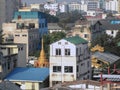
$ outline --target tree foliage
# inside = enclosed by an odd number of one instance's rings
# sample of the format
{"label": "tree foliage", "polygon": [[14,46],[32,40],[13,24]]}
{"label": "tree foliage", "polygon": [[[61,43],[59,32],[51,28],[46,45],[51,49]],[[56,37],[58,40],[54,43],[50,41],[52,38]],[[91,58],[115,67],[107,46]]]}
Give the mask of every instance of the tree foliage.
{"label": "tree foliage", "polygon": [[95,39],[91,42],[91,47],[92,47],[98,44],[103,47],[104,47],[105,51],[108,52],[115,54],[119,56],[120,56],[120,47],[117,46],[117,44],[120,39],[120,31],[114,39],[113,37],[106,34],[103,34]]}
{"label": "tree foliage", "polygon": [[[44,49],[46,54],[47,60],[49,57],[50,47],[49,49],[50,46],[48,45],[52,44],[52,43],[57,41],[65,37],[67,35],[63,32],[52,32],[54,33],[50,33],[43,36],[44,44]],[[37,57],[39,57],[40,50],[34,53],[36,54],[33,54]]]}
{"label": "tree foliage", "polygon": [[65,29],[67,29],[70,28],[65,26],[69,23],[76,23],[74,22],[80,19],[85,19],[81,14],[81,13],[77,11],[72,11],[74,12],[62,13],[58,14],[57,16],[59,19],[58,25],[64,28]]}

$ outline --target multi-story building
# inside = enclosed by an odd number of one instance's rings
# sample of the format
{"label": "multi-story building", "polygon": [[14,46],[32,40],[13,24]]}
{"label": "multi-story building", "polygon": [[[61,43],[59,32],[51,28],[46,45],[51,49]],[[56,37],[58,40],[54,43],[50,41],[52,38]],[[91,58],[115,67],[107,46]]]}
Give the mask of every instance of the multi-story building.
{"label": "multi-story building", "polygon": [[105,10],[112,11],[118,11],[118,0],[106,0],[105,3]]}
{"label": "multi-story building", "polygon": [[56,16],[57,11],[59,10],[58,7],[58,3],[46,3],[45,5],[44,3],[44,8],[45,10],[49,10],[50,11],[49,14],[52,15]]}
{"label": "multi-story building", "polygon": [[46,17],[45,19],[46,14],[38,11],[23,11],[19,12],[15,12],[14,17],[15,18],[11,21],[18,23],[19,24],[20,23],[24,23],[24,26],[27,27],[29,26],[29,28],[34,28],[39,29],[39,32],[42,37],[43,34],[47,34],[48,31],[47,26],[47,22]]}
{"label": "multi-story building", "polygon": [[91,77],[91,67],[90,52],[88,47],[88,43],[87,41],[83,39],[78,36],[74,36],[74,37],[65,38],[51,44],[50,47],[50,86],[52,86],[58,83],[62,82],[66,82],[83,79],[90,79]]}
{"label": "multi-story building", "polygon": [[[109,19],[111,20],[107,19],[103,19],[105,20],[100,20],[95,23],[92,28],[93,30],[92,29],[93,33],[94,35],[94,33],[99,31],[99,36],[101,31],[101,33],[105,33],[113,37],[116,37],[118,31],[120,31],[119,29],[120,27],[120,19]],[[95,37],[95,35],[92,36]],[[97,33],[96,35],[98,36]]]}
{"label": "multi-story building", "polygon": [[0,51],[0,81],[4,79],[8,73],[9,73],[16,67],[17,63],[17,54],[3,55],[2,51],[1,53]]}
{"label": "multi-story building", "polygon": [[69,4],[68,3],[69,11],[69,12],[77,10],[78,11],[85,11],[86,13],[87,9],[87,3],[83,1],[80,2],[82,3],[73,2]]}
{"label": "multi-story building", "polygon": [[32,54],[37,50],[39,44],[40,38],[44,35],[42,34],[47,34],[48,31],[47,26],[47,22],[45,18],[44,19],[45,15],[46,14],[36,11],[33,12],[31,11],[26,12],[28,11],[24,12],[16,12],[14,16],[14,18],[11,23],[4,23],[3,26],[3,34],[5,34],[4,37],[4,41],[6,42],[10,42],[19,43],[26,44],[26,56],[28,59],[28,56]]}
{"label": "multi-story building", "polygon": [[13,43],[17,43],[26,44],[26,58],[28,58],[28,56],[32,54],[37,50],[39,43],[40,39],[39,34],[39,30],[35,28],[32,28],[31,24],[27,26],[26,27],[25,23],[20,23],[21,22],[17,23],[7,23],[3,24],[3,34],[5,34],[4,37],[4,42],[9,43],[7,42]]}
{"label": "multi-story building", "polygon": [[87,4],[88,5],[87,10],[90,11],[94,11],[100,8],[99,0],[89,0]]}
{"label": "multi-story building", "polygon": [[90,44],[91,40],[91,32],[90,27],[91,23],[89,21],[85,20],[78,20],[73,28],[72,32],[72,36],[76,36],[77,35],[88,41]]}
{"label": "multi-story building", "polygon": [[0,29],[2,29],[2,23],[11,21],[13,16],[14,12],[18,10],[20,4],[20,0],[0,0]]}
{"label": "multi-story building", "polygon": [[59,4],[59,12],[61,13],[68,12],[68,4]]}
{"label": "multi-story building", "polygon": [[120,0],[118,0],[118,13],[120,13]]}
{"label": "multi-story building", "polygon": [[[15,58],[13,58],[14,59],[16,59],[15,64],[16,62],[15,66],[20,67],[26,67],[26,45],[24,44],[14,44],[16,43],[12,44],[11,43],[7,44],[9,43],[5,43],[0,45],[0,51],[4,54],[2,55],[10,58],[8,59],[12,59],[12,58],[12,55],[13,55],[13,57],[15,56]],[[12,63],[11,60],[10,63]],[[14,55],[13,54],[16,54]]]}

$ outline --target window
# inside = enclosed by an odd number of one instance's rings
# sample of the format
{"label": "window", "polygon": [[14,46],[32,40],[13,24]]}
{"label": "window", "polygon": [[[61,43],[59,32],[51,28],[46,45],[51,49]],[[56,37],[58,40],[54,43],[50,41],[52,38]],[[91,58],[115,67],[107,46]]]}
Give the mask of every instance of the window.
{"label": "window", "polygon": [[64,72],[67,73],[72,73],[73,71],[73,67],[71,66],[65,66],[64,68]]}
{"label": "window", "polygon": [[61,66],[53,66],[53,72],[61,72]]}
{"label": "window", "polygon": [[56,55],[61,55],[61,49],[56,49]]}
{"label": "window", "polygon": [[70,49],[65,49],[65,55],[70,55]]}
{"label": "window", "polygon": [[17,34],[16,33],[15,37],[19,37],[21,35]]}
{"label": "window", "polygon": [[35,24],[33,23],[29,23],[29,28],[35,28]]}
{"label": "window", "polygon": [[28,35],[24,34],[21,36],[25,37]]}
{"label": "window", "polygon": [[76,48],[76,55],[78,55],[78,48]]}
{"label": "window", "polygon": [[58,42],[59,46],[61,43],[62,42]]}
{"label": "window", "polygon": [[68,43],[69,42],[65,42],[66,46]]}
{"label": "window", "polygon": [[89,62],[88,60],[87,65],[89,68]]}
{"label": "window", "polygon": [[8,71],[10,68],[10,62],[9,60],[7,64],[8,66]]}
{"label": "window", "polygon": [[84,38],[88,38],[88,34],[84,34]]}
{"label": "window", "polygon": [[111,30],[111,34],[114,34],[113,30],[112,32]]}
{"label": "window", "polygon": [[79,72],[79,66],[77,64],[77,72]]}

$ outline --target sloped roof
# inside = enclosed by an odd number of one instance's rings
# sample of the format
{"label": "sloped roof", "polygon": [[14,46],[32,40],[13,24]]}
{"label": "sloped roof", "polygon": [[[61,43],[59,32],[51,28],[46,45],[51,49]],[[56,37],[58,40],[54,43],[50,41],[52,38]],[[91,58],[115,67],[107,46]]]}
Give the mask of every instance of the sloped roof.
{"label": "sloped roof", "polygon": [[[112,75],[104,74],[103,73],[102,78],[107,80],[110,81],[120,82],[120,75]],[[94,78],[100,78],[102,76],[100,75],[95,75]]]}
{"label": "sloped roof", "polygon": [[18,67],[16,68],[9,74],[8,75],[5,79],[5,80],[14,81],[24,81],[39,82],[43,82],[49,75],[49,68],[36,68],[22,67]]}
{"label": "sloped roof", "polygon": [[78,36],[72,36],[74,37],[63,38],[66,40],[76,45],[79,44],[88,43],[86,40]]}
{"label": "sloped roof", "polygon": [[111,64],[112,64],[118,60],[120,60],[120,57],[110,53],[101,52],[103,53],[99,52],[96,52],[92,55],[95,57],[101,60],[103,60],[109,62]]}
{"label": "sloped roof", "polygon": [[48,29],[51,30],[51,29],[54,30],[61,30],[62,28],[57,25],[59,24],[55,23],[48,23]]}
{"label": "sloped roof", "polygon": [[111,22],[115,20],[105,20],[107,19],[98,21],[101,25],[101,27],[105,30],[119,30],[120,28],[120,24],[115,24]]}

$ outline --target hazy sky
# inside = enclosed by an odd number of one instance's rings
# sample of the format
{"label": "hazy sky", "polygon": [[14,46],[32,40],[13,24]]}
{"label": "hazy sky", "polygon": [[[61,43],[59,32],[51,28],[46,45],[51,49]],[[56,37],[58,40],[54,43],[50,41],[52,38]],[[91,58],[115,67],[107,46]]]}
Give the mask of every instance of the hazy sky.
{"label": "hazy sky", "polygon": [[[27,5],[35,3],[42,3],[43,1],[43,3],[51,0],[21,0],[22,2],[27,4]],[[57,0],[57,2],[68,2],[69,3],[70,2],[81,1],[79,0]]]}

